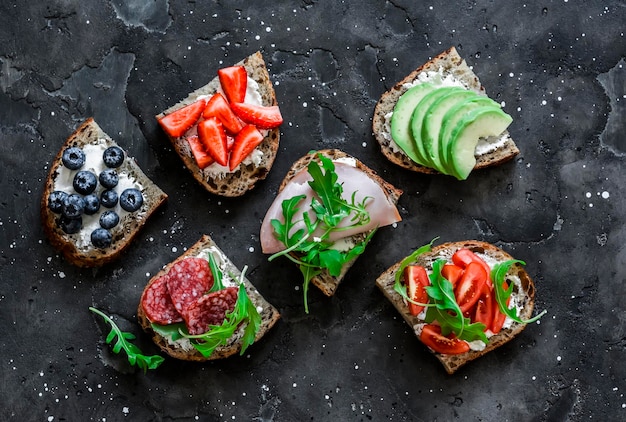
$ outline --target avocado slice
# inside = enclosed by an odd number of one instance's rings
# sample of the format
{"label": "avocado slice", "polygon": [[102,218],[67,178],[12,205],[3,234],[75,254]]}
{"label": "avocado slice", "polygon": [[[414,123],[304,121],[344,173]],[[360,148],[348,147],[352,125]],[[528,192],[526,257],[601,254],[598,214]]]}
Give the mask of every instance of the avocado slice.
{"label": "avocado slice", "polygon": [[462,118],[456,125],[451,134],[451,140],[449,146],[449,152],[452,159],[452,169],[455,177],[460,180],[465,180],[469,175],[476,163],[475,154],[475,149],[479,139],[483,137],[496,136],[505,131],[512,121],[512,117],[499,108],[495,108],[491,106],[474,108]]}
{"label": "avocado slice", "polygon": [[446,90],[440,89],[426,96],[422,102],[426,102],[428,97],[436,92],[440,92],[444,95],[439,95],[435,101],[429,106],[424,115],[421,131],[421,140],[427,157],[433,167],[442,173],[449,174],[441,158],[440,143],[439,134],[442,127],[444,117],[447,111],[456,105],[470,98],[475,98],[479,96],[476,92],[464,89],[452,90]]}
{"label": "avocado slice", "polygon": [[422,83],[407,90],[398,100],[394,108],[390,123],[391,130],[391,136],[394,141],[407,155],[412,160],[418,164],[422,165],[426,165],[417,153],[415,149],[415,144],[410,129],[411,118],[415,108],[424,96],[435,89],[434,85],[430,83]]}
{"label": "avocado slice", "polygon": [[449,93],[462,90],[464,89],[460,87],[441,87],[432,91],[423,97],[423,99],[418,103],[413,112],[411,119],[411,131],[415,145],[416,151],[418,155],[427,166],[439,170],[435,163],[431,159],[424,141],[422,137],[422,129],[425,123],[425,117],[431,105],[440,98]]}
{"label": "avocado slice", "polygon": [[439,157],[441,165],[445,170],[445,174],[454,175],[452,167],[452,159],[450,155],[450,150],[449,145],[452,139],[452,132],[460,121],[472,110],[479,107],[491,107],[495,109],[500,109],[500,105],[486,96],[478,95],[471,96],[449,108],[444,115],[441,122],[441,127],[439,133]]}

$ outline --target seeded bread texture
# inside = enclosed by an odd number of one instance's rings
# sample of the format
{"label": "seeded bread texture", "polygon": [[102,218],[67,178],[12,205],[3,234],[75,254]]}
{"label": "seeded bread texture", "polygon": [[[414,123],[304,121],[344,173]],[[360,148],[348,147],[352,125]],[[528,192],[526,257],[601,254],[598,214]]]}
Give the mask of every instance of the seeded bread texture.
{"label": "seeded bread texture", "polygon": [[[466,248],[476,253],[488,255],[499,262],[514,259],[509,254],[497,247],[488,243],[473,240],[445,243],[434,247],[431,251],[419,256],[413,264],[424,266],[428,271],[432,271],[432,264],[439,258],[450,261],[453,254],[459,249]],[[443,365],[446,371],[451,374],[465,364],[491,351],[508,342],[524,330],[526,324],[513,322],[510,328],[504,328],[497,334],[491,337],[484,350],[480,351],[470,351],[466,353],[457,355],[448,355],[437,353],[429,349]],[[417,317],[410,314],[407,305],[402,297],[394,290],[395,276],[401,264],[401,260],[377,277],[376,283],[385,296],[393,305],[402,316],[411,328],[415,329],[416,325],[424,322]],[[533,281],[521,265],[514,264],[507,274],[506,279],[510,281],[512,276],[519,276],[521,287],[521,295],[524,299],[521,304],[521,311],[518,316],[524,320],[531,318],[534,306],[535,288]],[[513,290],[519,292],[518,285]],[[417,330],[415,335],[419,338]]]}
{"label": "seeded bread texture", "polygon": [[[310,153],[300,158],[293,164],[279,187],[279,191],[282,191],[292,178],[300,171],[306,168],[311,161],[315,159],[319,153],[332,160],[340,158],[354,158],[340,150],[334,149],[328,149]],[[335,277],[330,275],[328,270],[324,269],[320,274],[312,278],[311,282],[323,292],[327,296],[333,296],[338,286],[356,260],[356,258],[345,264],[339,276]],[[397,204],[402,191],[384,180],[371,169],[360,161],[356,159],[356,166],[379,184],[387,194],[393,203]],[[352,236],[351,239],[356,243],[363,241],[370,232]]]}
{"label": "seeded bread texture", "polygon": [[[196,180],[210,192],[219,195],[229,197],[238,197],[252,189],[258,181],[265,179],[273,164],[278,150],[280,135],[279,127],[268,131],[261,144],[256,148],[263,153],[262,161],[257,165],[243,163],[233,172],[228,172],[217,175],[213,174],[207,169],[199,169],[187,141],[183,138],[173,138],[168,136],[175,150]],[[257,52],[235,64],[244,66],[250,78],[258,83],[263,106],[277,106],[276,96],[261,52]],[[220,86],[219,79],[217,76],[206,85],[189,94],[185,99],[156,116],[159,119],[170,113],[196,101],[202,96],[210,96],[216,93]]]}
{"label": "seeded bread texture", "polygon": [[[213,247],[222,252],[210,236],[205,235],[178,258],[169,264],[155,275],[147,284],[138,306],[137,314],[139,322],[143,329],[151,335],[153,340],[157,346],[171,357],[182,360],[200,362],[225,358],[240,352],[242,347],[241,340],[243,333],[243,326],[236,331],[227,344],[219,347],[207,358],[195,349],[187,350],[169,343],[159,334],[152,330],[150,322],[145,314],[142,304],[144,295],[148,287],[160,277],[168,272],[175,263],[183,259],[196,256],[204,249]],[[259,329],[255,337],[255,342],[260,340],[275,324],[280,318],[279,311],[266,300],[246,277],[244,277],[244,285],[249,298],[256,307],[263,309],[260,313],[262,321]],[[240,277],[241,271],[227,258],[226,263],[226,271],[236,279]]]}
{"label": "seeded bread texture", "polygon": [[[461,58],[455,48],[452,47],[431,60],[412,72],[382,95],[375,108],[372,126],[374,137],[381,147],[381,151],[386,158],[396,165],[412,171],[430,174],[440,174],[437,170],[419,165],[413,161],[402,151],[391,147],[391,141],[382,134],[385,133],[385,116],[392,112],[398,100],[407,90],[403,85],[412,82],[417,79],[418,75],[423,72],[442,70],[443,74],[451,74],[457,79],[462,81],[466,87],[482,95],[486,95],[485,90],[478,78],[462,57]],[[477,162],[474,169],[478,169],[498,165],[510,160],[519,154],[519,150],[509,133],[505,130],[506,141],[503,145],[491,152],[476,157]]]}
{"label": "seeded bread texture", "polygon": [[158,207],[166,201],[167,195],[153,182],[145,175],[133,158],[126,156],[122,165],[116,169],[119,174],[127,174],[136,179],[143,187],[142,192],[144,199],[142,207],[137,211],[120,218],[119,224],[110,230],[113,238],[111,246],[105,249],[99,249],[91,245],[80,248],[76,245],[79,234],[66,234],[58,225],[59,216],[48,209],[48,197],[54,190],[54,184],[62,163],[62,155],[64,150],[69,147],[83,147],[89,144],[105,143],[107,147],[120,146],[102,130],[93,118],[89,118],[67,139],[52,162],[45,184],[41,200],[40,209],[43,229],[51,245],[60,251],[68,262],[80,267],[99,267],[115,260],[127,248],[151,215],[155,212]]}

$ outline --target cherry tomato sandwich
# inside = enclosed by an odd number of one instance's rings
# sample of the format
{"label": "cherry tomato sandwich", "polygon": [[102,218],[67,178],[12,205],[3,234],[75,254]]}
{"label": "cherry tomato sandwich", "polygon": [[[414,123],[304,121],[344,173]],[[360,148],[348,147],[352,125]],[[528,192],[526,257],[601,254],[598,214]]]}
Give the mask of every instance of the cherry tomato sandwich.
{"label": "cherry tomato sandwich", "polygon": [[523,330],[527,324],[538,320],[546,311],[533,317],[535,286],[528,273],[524,270],[522,261],[516,260],[507,253],[492,244],[471,240],[462,242],[446,243],[434,247],[430,244],[422,247],[387,270],[376,279],[376,284],[413,329],[416,335],[442,363],[448,373],[452,374],[460,367],[511,340]]}
{"label": "cherry tomato sandwich", "polygon": [[172,143],[174,148],[196,180],[212,193],[229,197],[241,196],[254,187],[259,180],[265,179],[273,164],[278,149],[280,134],[278,127],[282,124],[283,120],[263,57],[260,52],[256,52],[235,65],[218,69],[215,77],[206,85],[189,94],[185,99],[156,116],[158,122]]}
{"label": "cherry tomato sandwich", "polygon": [[402,219],[395,205],[403,192],[384,180],[360,161],[340,150],[332,149],[311,152],[294,163],[281,184],[278,194],[265,216],[261,226],[260,239],[263,253],[271,254],[270,261],[283,255],[298,265],[304,278],[303,287],[305,309],[308,313],[307,292],[311,282],[327,296],[332,296],[357,257],[363,253],[367,244],[378,228],[396,223]]}
{"label": "cherry tomato sandwich", "polygon": [[488,98],[478,78],[453,46],[412,72],[382,95],[375,108],[372,126],[374,135],[383,153],[391,162],[409,170],[424,173],[440,173],[450,175],[460,180],[466,179],[472,170],[500,164],[511,159],[520,152],[507,130],[512,121],[511,116],[502,111],[500,104]]}
{"label": "cherry tomato sandwich", "polygon": [[265,299],[245,276],[246,267],[241,271],[232,263],[210,237],[205,235],[182,255],[164,268],[149,281],[142,294],[137,313],[139,322],[143,329],[152,335],[153,341],[171,357],[189,361],[204,361],[225,358],[238,353],[243,354],[247,348],[266,334],[280,318],[279,312]]}

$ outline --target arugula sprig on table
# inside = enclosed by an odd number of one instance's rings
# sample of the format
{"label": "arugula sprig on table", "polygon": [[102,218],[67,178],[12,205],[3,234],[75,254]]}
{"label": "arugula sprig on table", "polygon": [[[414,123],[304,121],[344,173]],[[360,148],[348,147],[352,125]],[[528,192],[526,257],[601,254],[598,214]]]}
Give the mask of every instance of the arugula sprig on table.
{"label": "arugula sprig on table", "polygon": [[150,356],[144,355],[140,349],[129,341],[135,339],[135,336],[131,333],[122,331],[112,319],[99,310],[93,307],[89,307],[90,311],[100,316],[111,326],[111,330],[106,338],[106,343],[111,344],[116,337],[117,339],[112,350],[117,354],[124,350],[131,365],[136,366],[143,369],[144,373],[149,369],[155,369],[163,363],[164,359],[162,356],[156,355],[152,355]]}
{"label": "arugula sprig on table", "polygon": [[[229,340],[234,334],[242,323],[245,323],[242,339],[242,347],[240,352],[241,356],[249,346],[254,343],[256,335],[260,327],[262,320],[256,307],[248,295],[243,281],[248,267],[244,267],[240,275],[238,296],[233,310],[226,313],[223,324],[210,326],[206,333],[195,335],[189,334],[184,323],[165,325],[151,324],[153,330],[163,336],[168,336],[174,341],[184,338],[188,338],[193,346],[197,350],[205,357],[209,357],[217,347],[227,344]],[[223,289],[223,275],[212,254],[208,253],[209,267],[213,273],[214,283],[209,293]]]}
{"label": "arugula sprig on table", "polygon": [[[285,245],[286,249],[269,257],[269,262],[280,256],[285,256],[297,264],[303,275],[303,291],[305,312],[308,313],[308,289],[311,279],[327,269],[331,276],[339,276],[344,265],[364,252],[365,247],[374,234],[374,229],[365,238],[347,251],[342,251],[332,248],[333,244],[329,239],[331,233],[369,224],[370,216],[366,208],[369,197],[365,197],[361,202],[356,202],[356,192],[353,192],[349,202],[343,198],[343,185],[339,183],[334,164],[331,159],[318,154],[321,166],[314,159],[309,163],[307,169],[312,179],[308,183],[317,196],[311,198],[310,208],[316,217],[313,221],[307,209],[303,212],[301,220],[295,219],[301,209],[300,205],[307,195],[298,195],[283,201],[281,205],[284,219],[284,223],[277,219],[271,221],[275,237]],[[349,216],[351,224],[340,228],[340,224]],[[295,227],[302,222],[305,227],[294,231]]]}

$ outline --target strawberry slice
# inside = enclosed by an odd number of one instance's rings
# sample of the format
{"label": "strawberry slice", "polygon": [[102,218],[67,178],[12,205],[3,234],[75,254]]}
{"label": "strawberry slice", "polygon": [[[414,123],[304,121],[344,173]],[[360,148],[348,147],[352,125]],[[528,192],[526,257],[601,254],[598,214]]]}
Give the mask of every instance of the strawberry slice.
{"label": "strawberry slice", "polygon": [[271,129],[277,127],[284,122],[278,106],[260,106],[246,103],[236,102],[231,102],[230,107],[236,115],[245,122],[256,126],[261,129]]}
{"label": "strawberry slice", "polygon": [[259,131],[254,125],[247,125],[236,135],[231,153],[230,162],[230,170],[232,171],[265,139]]}
{"label": "strawberry slice", "polygon": [[216,162],[223,166],[228,166],[228,160],[227,137],[222,124],[216,117],[211,117],[201,121],[198,125],[198,136],[204,147]]}
{"label": "strawberry slice", "polygon": [[199,139],[197,135],[193,135],[186,138],[190,146],[193,155],[199,168],[204,169],[215,161],[207,152],[204,147],[202,143]]}
{"label": "strawberry slice", "polygon": [[223,125],[227,132],[234,135],[238,133],[244,126],[237,116],[233,113],[226,100],[220,93],[217,93],[212,96],[202,114],[205,119],[211,117],[217,117]]}
{"label": "strawberry slice", "polygon": [[197,122],[201,115],[206,105],[206,101],[203,99],[190,104],[167,115],[158,120],[159,123],[166,133],[175,138],[179,138]]}
{"label": "strawberry slice", "polygon": [[247,86],[247,72],[243,66],[234,66],[223,68],[218,70],[218,75],[222,89],[230,103],[235,102],[244,102]]}

